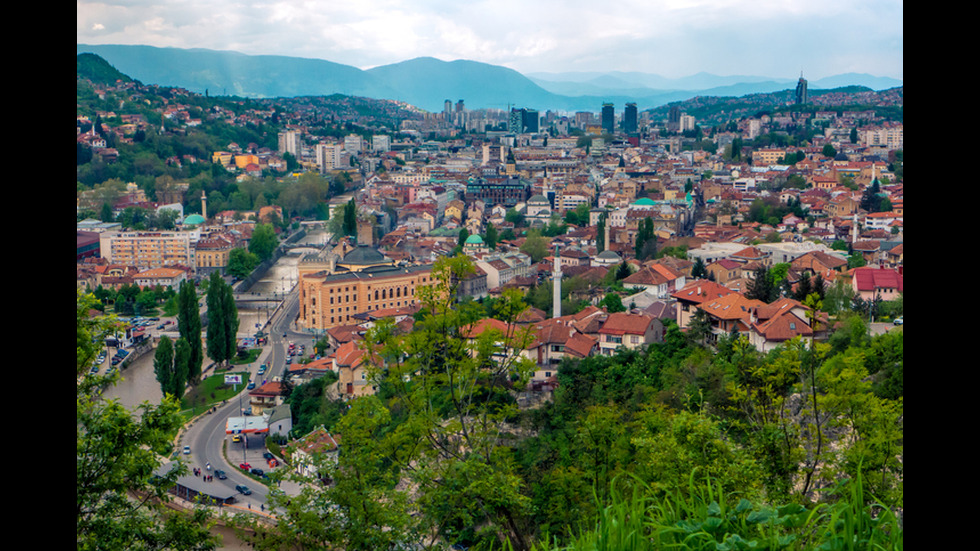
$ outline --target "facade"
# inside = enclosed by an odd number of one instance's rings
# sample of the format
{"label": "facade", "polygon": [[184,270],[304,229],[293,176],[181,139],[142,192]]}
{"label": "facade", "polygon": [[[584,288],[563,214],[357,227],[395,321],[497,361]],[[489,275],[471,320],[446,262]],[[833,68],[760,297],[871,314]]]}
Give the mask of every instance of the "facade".
{"label": "facade", "polygon": [[466,185],[466,202],[483,201],[487,209],[499,204],[505,207],[513,207],[518,203],[526,200],[528,196],[528,184],[519,178],[513,177],[509,178],[471,178]]}
{"label": "facade", "polygon": [[795,93],[795,98],[796,104],[800,105],[807,103],[808,99],[807,82],[801,74],[799,81],[798,81]]}
{"label": "facade", "polygon": [[605,103],[602,105],[601,116],[601,126],[604,132],[614,133],[615,129],[615,118],[614,105],[611,103]]}
{"label": "facade", "polygon": [[107,232],[100,235],[100,247],[102,255],[111,264],[120,264],[134,266],[140,269],[147,269],[173,265],[195,267],[196,256],[191,232],[166,231],[152,232],[133,231],[129,232]]}
{"label": "facade", "polygon": [[432,283],[432,264],[407,267],[377,266],[358,271],[330,274],[324,271],[299,275],[299,312],[297,323],[304,328],[314,330],[323,330],[352,323],[356,315],[380,309],[415,305],[419,303],[417,292],[420,287]]}
{"label": "facade", "polygon": [[278,133],[278,148],[280,154],[289,153],[298,159],[300,158],[301,150],[300,132],[295,130],[288,130]]}
{"label": "facade", "polygon": [[609,315],[599,332],[599,352],[603,355],[614,355],[616,350],[621,347],[632,349],[638,349],[648,344],[662,341],[663,335],[663,323],[649,315],[620,312]]}
{"label": "facade", "polygon": [[635,103],[627,103],[625,107],[623,121],[623,129],[625,133],[630,134],[637,132],[638,128],[637,107]]}

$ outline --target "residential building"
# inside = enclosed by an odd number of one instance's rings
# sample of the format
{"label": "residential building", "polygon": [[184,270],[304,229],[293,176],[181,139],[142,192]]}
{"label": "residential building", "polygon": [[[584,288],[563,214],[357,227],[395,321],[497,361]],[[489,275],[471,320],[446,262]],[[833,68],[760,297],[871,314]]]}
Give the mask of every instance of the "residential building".
{"label": "residential building", "polygon": [[605,355],[613,355],[619,347],[623,347],[631,349],[639,349],[651,343],[662,342],[664,334],[664,327],[660,320],[645,314],[634,314],[623,312],[610,314],[599,331],[599,353]]}
{"label": "residential building", "polygon": [[196,240],[196,233],[179,231],[125,231],[121,232],[105,232],[100,235],[100,251],[110,264],[120,264],[134,266],[140,269],[146,269],[176,265],[195,267],[196,257],[192,241]]}

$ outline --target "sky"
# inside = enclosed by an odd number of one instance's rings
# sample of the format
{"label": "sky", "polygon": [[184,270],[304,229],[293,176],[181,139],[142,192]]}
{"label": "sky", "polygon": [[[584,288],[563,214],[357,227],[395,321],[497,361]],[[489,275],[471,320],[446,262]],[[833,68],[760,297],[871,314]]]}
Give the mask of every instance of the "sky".
{"label": "sky", "polygon": [[636,71],[677,78],[705,72],[722,76],[745,75],[794,79],[802,74],[810,80],[851,72],[903,79],[903,0],[501,0],[181,0],[77,0],[77,43],[142,45],[236,51],[251,55],[279,55],[321,59],[365,69],[429,55],[445,61],[465,59],[503,66],[525,73],[590,71]]}

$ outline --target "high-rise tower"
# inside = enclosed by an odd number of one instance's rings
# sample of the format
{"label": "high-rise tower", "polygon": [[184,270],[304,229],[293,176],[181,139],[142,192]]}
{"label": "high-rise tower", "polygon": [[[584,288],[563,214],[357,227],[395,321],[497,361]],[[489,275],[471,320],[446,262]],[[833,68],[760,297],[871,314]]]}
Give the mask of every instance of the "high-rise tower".
{"label": "high-rise tower", "polygon": [[637,113],[637,107],[635,103],[627,103],[625,107],[623,121],[623,129],[625,133],[630,134],[634,133],[638,130]]}
{"label": "high-rise tower", "polygon": [[614,105],[611,103],[605,103],[602,105],[601,116],[601,126],[603,130],[609,133],[614,133],[615,127],[615,120]]}
{"label": "high-rise tower", "polygon": [[798,82],[795,93],[795,100],[797,105],[801,105],[807,103],[807,81],[803,77],[802,70],[801,75]]}

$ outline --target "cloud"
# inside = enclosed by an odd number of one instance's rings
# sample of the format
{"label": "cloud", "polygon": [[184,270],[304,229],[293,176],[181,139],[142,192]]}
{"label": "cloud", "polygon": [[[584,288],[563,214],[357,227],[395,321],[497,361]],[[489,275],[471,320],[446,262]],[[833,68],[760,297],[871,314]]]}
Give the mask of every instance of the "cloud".
{"label": "cloud", "polygon": [[357,2],[311,2],[307,0],[217,0],[205,3],[182,0],[77,0],[77,41],[81,43],[111,43],[233,50],[252,55],[265,54],[318,58],[365,68],[428,55],[446,60],[467,59],[503,65],[524,72],[578,70],[639,70],[680,77],[704,70],[721,74],[798,73],[801,67],[813,67],[813,79],[843,71],[836,67],[847,64],[852,70],[902,78],[903,8],[902,0],[829,0],[819,3],[797,0],[619,0],[615,2],[536,0],[361,0]]}

